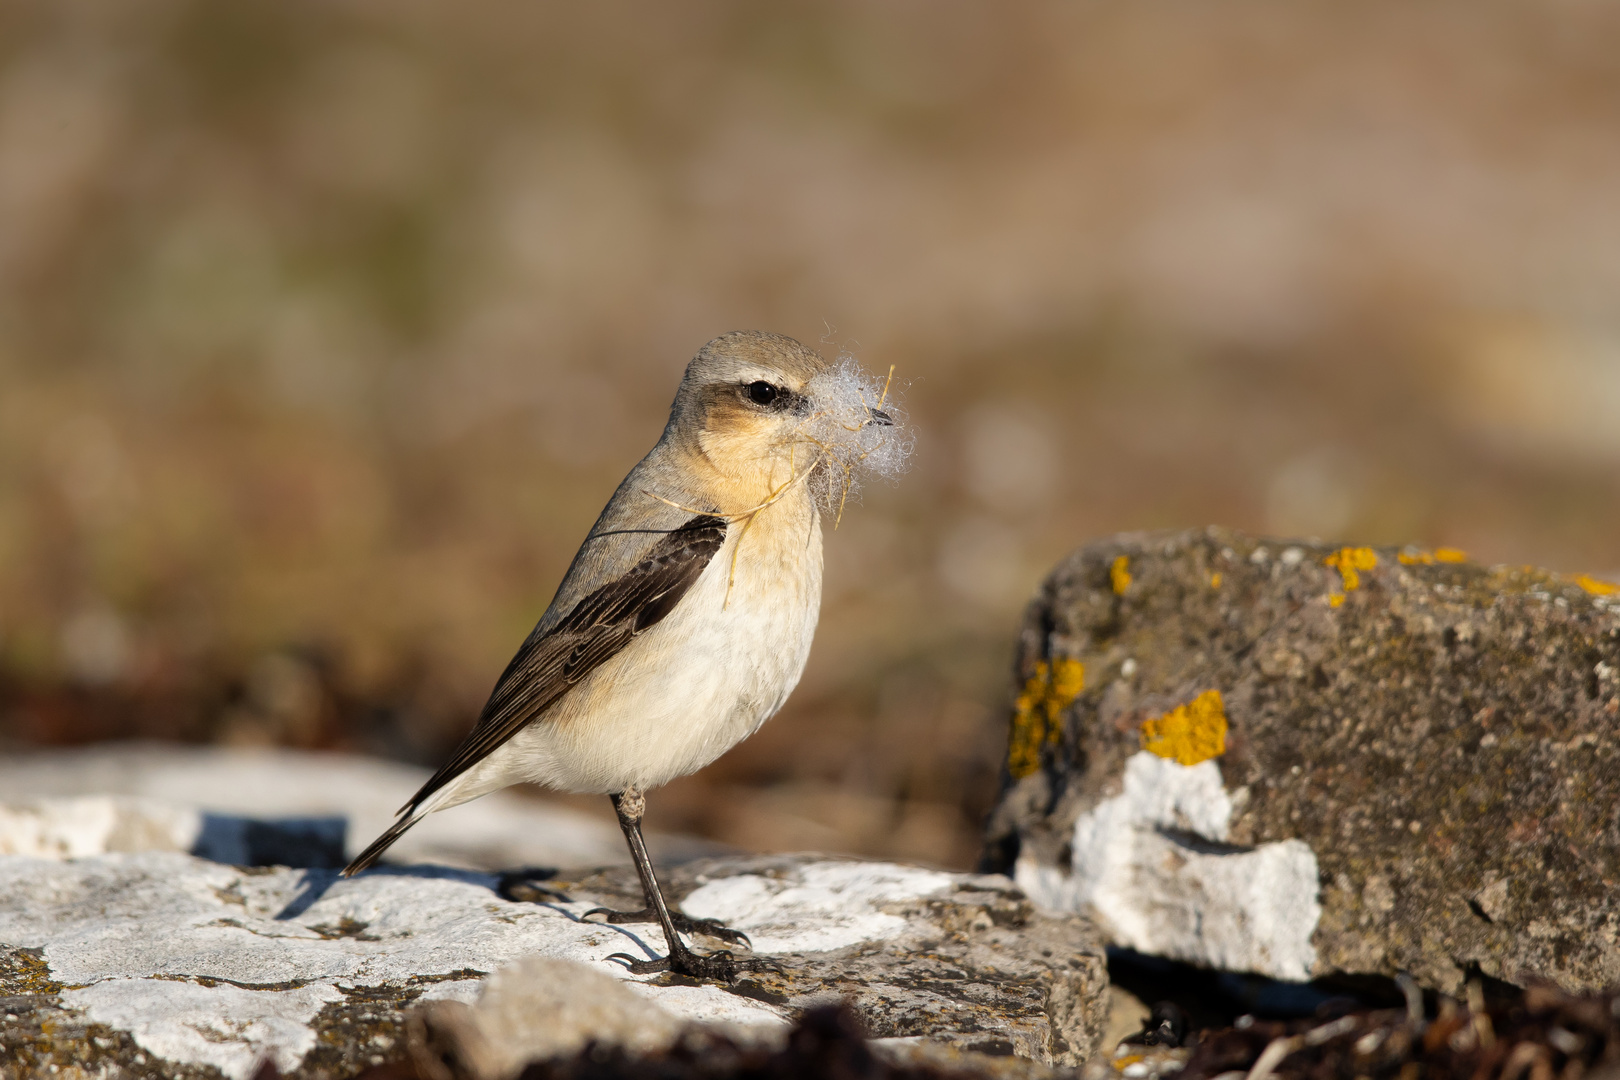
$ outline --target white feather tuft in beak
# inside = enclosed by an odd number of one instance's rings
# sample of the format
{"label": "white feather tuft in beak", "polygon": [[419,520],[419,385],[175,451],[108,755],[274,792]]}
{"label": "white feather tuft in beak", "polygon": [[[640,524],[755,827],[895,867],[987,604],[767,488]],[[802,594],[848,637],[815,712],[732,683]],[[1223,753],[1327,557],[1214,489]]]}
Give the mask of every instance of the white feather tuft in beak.
{"label": "white feather tuft in beak", "polygon": [[803,389],[811,412],[794,430],[815,465],[808,484],[820,507],[837,517],[850,495],[857,493],[863,480],[872,477],[893,480],[905,471],[915,443],[897,403],[891,369],[889,378],[877,378],[862,370],[852,356],[843,353],[833,368],[810,379]]}

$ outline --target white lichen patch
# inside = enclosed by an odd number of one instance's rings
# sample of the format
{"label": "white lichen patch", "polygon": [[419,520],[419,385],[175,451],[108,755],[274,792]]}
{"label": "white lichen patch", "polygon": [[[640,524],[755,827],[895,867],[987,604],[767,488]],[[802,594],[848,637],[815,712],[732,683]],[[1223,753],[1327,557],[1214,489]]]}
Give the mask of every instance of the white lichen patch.
{"label": "white lichen patch", "polygon": [[693,986],[673,985],[656,987],[629,979],[626,984],[630,991],[648,999],[688,1021],[764,1032],[785,1030],[789,1025],[788,1017],[781,1011],[760,1003],[752,1002],[712,984]]}
{"label": "white lichen patch", "polygon": [[767,952],[802,952],[827,951],[894,935],[905,929],[906,919],[882,910],[885,905],[931,895],[952,886],[954,878],[947,874],[881,863],[831,862],[809,865],[792,877],[779,878],[745,875],[712,881],[689,894],[682,905],[687,914],[702,918],[720,918],[730,926],[748,933],[756,950]]}
{"label": "white lichen patch", "polygon": [[892,378],[878,378],[863,370],[851,355],[842,353],[829,370],[812,378],[804,388],[814,411],[794,430],[807,456],[807,463],[816,462],[808,481],[821,508],[834,517],[867,479],[895,479],[905,471],[915,444],[898,403]]}
{"label": "white lichen patch", "polygon": [[144,1052],[169,1061],[213,1066],[228,1077],[246,1077],[267,1057],[283,1074],[295,1069],[317,1040],[310,1023],[323,1006],[345,996],[333,985],[320,984],[285,990],[249,990],[226,984],[208,986],[171,980],[116,978],[63,993],[63,1004],[83,1011],[91,1021],[129,1032]]}
{"label": "white lichen patch", "polygon": [[1250,971],[1281,979],[1304,980],[1312,977],[1317,955],[1311,939],[1321,915],[1317,860],[1310,847],[1298,839],[1265,844],[1252,849],[1226,849],[1234,805],[1213,759],[1188,767],[1143,751],[1127,759],[1121,793],[1080,816],[1074,827],[1070,870],[1039,863],[1026,854],[1016,865],[1016,879],[1034,900],[1049,907],[1091,914],[1118,945],[1226,970]]}

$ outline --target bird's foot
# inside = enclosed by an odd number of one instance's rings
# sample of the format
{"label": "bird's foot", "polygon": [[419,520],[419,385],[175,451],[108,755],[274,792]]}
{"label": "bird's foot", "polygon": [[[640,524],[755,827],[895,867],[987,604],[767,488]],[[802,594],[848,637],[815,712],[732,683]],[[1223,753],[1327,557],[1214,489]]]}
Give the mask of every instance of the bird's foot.
{"label": "bird's foot", "polygon": [[682,946],[671,950],[670,956],[643,961],[625,953],[612,954],[607,959],[621,961],[630,973],[639,975],[667,972],[695,979],[732,984],[740,974],[750,971],[781,971],[780,965],[771,960],[762,958],[737,958],[725,951],[700,955]]}
{"label": "bird's foot", "polygon": [[[677,911],[670,911],[670,916],[675,930],[681,933],[706,935],[731,944],[751,948],[751,942],[746,934],[726,926],[717,919],[696,919]],[[660,921],[657,913],[646,907],[638,911],[622,911],[601,907],[588,910],[581,916],[582,920],[590,920],[593,915],[604,915],[603,922],[611,924],[656,923]]]}

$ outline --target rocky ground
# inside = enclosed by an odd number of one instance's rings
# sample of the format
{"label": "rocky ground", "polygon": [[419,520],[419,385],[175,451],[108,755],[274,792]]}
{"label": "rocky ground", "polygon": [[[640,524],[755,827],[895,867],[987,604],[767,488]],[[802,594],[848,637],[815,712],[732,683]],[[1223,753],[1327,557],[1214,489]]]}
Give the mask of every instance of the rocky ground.
{"label": "rocky ground", "polygon": [[1458,552],[1292,544],[1210,530],[1118,538],[1086,548],[1057,569],[1030,610],[1021,645],[1002,800],[991,820],[984,876],[817,856],[710,856],[675,837],[660,841],[671,893],[690,916],[720,919],[749,935],[758,964],[728,986],[628,973],[611,955],[657,956],[665,945],[654,925],[607,926],[585,917],[593,906],[637,907],[640,894],[611,828],[515,797],[473,803],[482,814],[423,833],[399,864],[346,880],[335,869],[421,778],[414,770],[348,759],[121,747],[0,763],[0,1076],[494,1080],[512,1077],[1083,1077],[1087,1080],[1466,1077],[1470,1080],[1575,1080],[1620,1069],[1620,969],[1616,806],[1620,806],[1620,588],[1589,578],[1469,564]]}
{"label": "rocky ground", "polygon": [[693,1023],[714,1026],[745,1040],[778,1040],[793,1016],[819,1001],[846,999],[869,1033],[1057,1064],[1081,1062],[1096,1050],[1105,1018],[1107,981],[1102,949],[1088,923],[1074,916],[1041,914],[1009,881],[878,863],[802,858],[712,860],[688,865],[671,874],[670,889],[690,915],[723,918],[751,936],[754,954],[774,963],[725,987],[666,976],[632,977],[610,955],[661,956],[664,940],[654,925],[606,926],[583,917],[593,906],[637,906],[630,871],[608,870],[583,879],[507,877],[433,867],[395,867],[344,880],[331,870],[233,867],[174,852],[143,852],[59,860],[14,856],[0,859],[0,1043],[16,1076],[73,1070],[92,1075],[245,1078],[266,1061],[285,1075],[346,1077],[403,1054],[406,1009],[424,1004],[475,1000],[487,975],[525,958],[552,958],[571,998],[597,985],[642,996],[676,1030]]}

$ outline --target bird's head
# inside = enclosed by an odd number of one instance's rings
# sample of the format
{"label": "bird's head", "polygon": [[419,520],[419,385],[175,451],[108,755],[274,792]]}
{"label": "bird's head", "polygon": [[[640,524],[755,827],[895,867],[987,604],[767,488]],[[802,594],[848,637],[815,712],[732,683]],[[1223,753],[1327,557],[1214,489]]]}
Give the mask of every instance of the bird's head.
{"label": "bird's head", "polygon": [[791,337],[758,331],[735,331],[708,342],[688,365],[673,407],[669,429],[732,484],[768,495],[788,483],[805,483],[824,505],[830,504],[835,487],[840,501],[858,470],[898,472],[910,444],[902,437],[882,380],[871,380],[846,356],[833,363]]}

